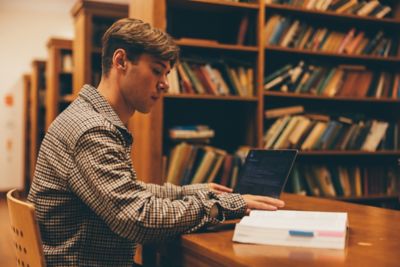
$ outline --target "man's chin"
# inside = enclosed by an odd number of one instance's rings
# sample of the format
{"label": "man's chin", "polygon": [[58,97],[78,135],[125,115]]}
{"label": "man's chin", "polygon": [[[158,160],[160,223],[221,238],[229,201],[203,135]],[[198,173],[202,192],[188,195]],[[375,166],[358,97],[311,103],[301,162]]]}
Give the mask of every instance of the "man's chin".
{"label": "man's chin", "polygon": [[146,107],[138,109],[136,110],[140,113],[143,114],[147,114],[151,112],[152,108],[152,106],[150,107]]}

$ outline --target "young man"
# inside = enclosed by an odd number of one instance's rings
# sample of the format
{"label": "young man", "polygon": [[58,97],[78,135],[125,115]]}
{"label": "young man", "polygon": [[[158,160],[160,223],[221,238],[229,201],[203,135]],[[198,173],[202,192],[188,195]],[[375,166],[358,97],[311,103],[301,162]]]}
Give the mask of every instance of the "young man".
{"label": "young man", "polygon": [[136,112],[148,113],[162,93],[168,90],[167,76],[178,57],[178,48],[167,34],[158,30],[139,20],[131,19],[122,19],[113,24],[103,36],[102,69],[102,79],[97,89],[89,85],[85,85],[77,98],[51,125],[41,145],[32,186],[28,199],[35,205],[47,263],[48,266],[132,266],[136,243],[159,241],[168,237],[197,230],[205,225],[218,223],[229,217],[241,217],[250,209],[265,209],[274,210],[285,205],[280,200],[259,196],[231,194],[229,188],[215,184],[203,184],[184,186],[146,184],[137,180],[130,157],[131,147],[133,139],[126,126],[130,117]]}

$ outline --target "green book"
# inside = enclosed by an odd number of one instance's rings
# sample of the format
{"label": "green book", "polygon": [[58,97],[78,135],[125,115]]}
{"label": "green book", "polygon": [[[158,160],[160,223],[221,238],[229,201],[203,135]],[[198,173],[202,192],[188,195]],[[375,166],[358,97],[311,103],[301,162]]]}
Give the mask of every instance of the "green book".
{"label": "green book", "polygon": [[316,67],[311,73],[310,76],[306,82],[301,86],[300,91],[302,93],[309,93],[312,86],[316,81],[318,78],[318,77],[322,70],[320,67]]}
{"label": "green book", "polygon": [[293,68],[293,66],[292,64],[288,64],[265,77],[264,80],[264,84],[265,84],[284,74],[289,71],[289,70]]}
{"label": "green book", "polygon": [[321,82],[317,88],[316,93],[317,95],[321,95],[324,90],[336,72],[337,70],[337,68],[332,68],[328,73],[328,74],[325,79]]}

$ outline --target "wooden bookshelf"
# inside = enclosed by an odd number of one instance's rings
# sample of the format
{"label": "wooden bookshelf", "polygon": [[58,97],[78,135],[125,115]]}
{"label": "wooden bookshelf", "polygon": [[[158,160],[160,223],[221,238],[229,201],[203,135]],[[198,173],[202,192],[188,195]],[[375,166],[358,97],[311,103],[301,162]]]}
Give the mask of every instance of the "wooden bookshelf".
{"label": "wooden bookshelf", "polygon": [[[165,94],[148,115],[136,114],[130,122],[130,126],[135,137],[135,143],[133,151],[133,162],[139,178],[146,181],[160,184],[165,181],[163,175],[165,157],[169,155],[172,143],[167,139],[167,132],[170,127],[187,124],[203,124],[210,125],[217,133],[216,137],[211,141],[211,145],[224,149],[231,153],[240,145],[260,146],[262,133],[262,103],[263,99],[261,89],[263,58],[264,53],[260,33],[254,29],[262,29],[259,24],[263,20],[264,12],[261,3],[242,3],[214,0],[205,0],[183,1],[179,0],[145,1],[135,0],[130,2],[130,17],[142,19],[168,32],[176,41],[181,48],[181,56],[192,55],[211,55],[217,57],[224,55],[231,57],[249,58],[254,69],[255,95],[251,97],[186,94]],[[239,20],[246,13],[250,18],[254,31],[254,42],[241,45],[236,44],[232,36],[236,35]],[[210,21],[203,21],[200,25],[198,18],[204,18],[205,13]],[[225,26],[214,23],[218,16],[222,17],[221,21]],[[181,23],[191,17],[186,26]],[[210,28],[210,32],[203,31],[202,28]],[[235,130],[246,128],[246,132]]]}
{"label": "wooden bookshelf", "polygon": [[40,145],[45,133],[45,125],[46,109],[45,105],[46,87],[46,61],[42,60],[34,60],[32,63],[31,81],[30,102],[31,109],[30,114],[30,120],[31,124],[30,131],[30,176],[32,180],[33,178],[37,157]]}
{"label": "wooden bookshelf", "polygon": [[24,163],[23,168],[25,188],[28,189],[32,179],[31,175],[30,164],[30,134],[31,124],[30,120],[31,102],[30,96],[31,94],[31,74],[23,74],[23,98],[24,120],[23,125],[24,125],[23,129],[24,135]]}
{"label": "wooden bookshelf", "polygon": [[[304,105],[306,114],[309,108],[314,113],[320,111],[324,114],[333,114],[337,115],[341,113],[345,116],[349,114],[363,114],[366,118],[385,120],[395,124],[399,124],[400,118],[396,111],[400,102],[399,98],[385,97],[380,98],[374,97],[351,97],[335,96],[331,97],[307,93],[298,93],[270,90],[264,92],[265,109],[275,108],[296,105]],[[382,1],[392,6],[392,17],[381,19],[371,17],[337,13],[329,11],[310,10],[289,5],[271,4],[265,4],[265,23],[272,15],[290,16],[301,21],[305,20],[309,25],[320,28],[325,27],[338,31],[346,32],[353,27],[360,31],[371,34],[380,31],[387,33],[393,39],[398,37],[392,34],[400,27],[400,4],[396,1]],[[265,44],[265,76],[277,70],[286,64],[295,64],[301,60],[311,61],[314,66],[319,66],[358,65],[364,65],[370,70],[377,71],[384,70],[388,72],[400,73],[400,59],[397,47],[395,56],[384,57],[375,55],[367,55],[335,53],[323,51],[314,51],[303,49]],[[400,156],[398,148],[391,150],[378,150],[373,152],[356,150],[314,150],[300,151],[298,160],[301,164],[310,166],[315,165],[339,165],[344,164],[351,168],[358,166],[365,168],[372,165],[383,170],[389,167],[393,169],[397,169],[397,160]],[[336,197],[340,200],[378,205],[390,201],[398,201],[398,195],[380,194],[376,195],[367,194],[360,197]],[[264,123],[265,130],[269,128],[273,122],[266,119]],[[386,179],[382,175],[381,179]]]}
{"label": "wooden bookshelf", "polygon": [[70,101],[64,101],[66,95],[72,95],[73,91],[72,90],[72,40],[52,38],[47,42],[48,54],[47,81],[46,110],[47,108],[46,117],[46,130],[56,117],[65,107],[69,102],[73,100],[72,98],[68,99]]}
{"label": "wooden bookshelf", "polygon": [[71,11],[74,20],[75,32],[75,37],[73,41],[73,49],[74,53],[73,58],[74,63],[73,80],[73,94],[77,95],[81,88],[85,84],[90,84],[94,86],[98,85],[101,75],[101,38],[106,29],[114,22],[121,18],[128,17],[128,5],[123,4],[107,3],[98,1],[84,0],[78,0]]}

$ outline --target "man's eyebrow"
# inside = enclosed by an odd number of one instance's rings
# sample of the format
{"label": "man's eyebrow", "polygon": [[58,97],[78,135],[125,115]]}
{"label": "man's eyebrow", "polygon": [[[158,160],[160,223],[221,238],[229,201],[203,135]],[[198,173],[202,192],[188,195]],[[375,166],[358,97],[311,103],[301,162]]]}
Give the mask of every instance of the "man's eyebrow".
{"label": "man's eyebrow", "polygon": [[153,62],[160,65],[165,69],[167,69],[167,65],[161,61],[157,60]]}

